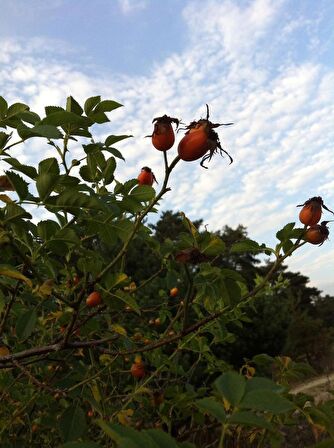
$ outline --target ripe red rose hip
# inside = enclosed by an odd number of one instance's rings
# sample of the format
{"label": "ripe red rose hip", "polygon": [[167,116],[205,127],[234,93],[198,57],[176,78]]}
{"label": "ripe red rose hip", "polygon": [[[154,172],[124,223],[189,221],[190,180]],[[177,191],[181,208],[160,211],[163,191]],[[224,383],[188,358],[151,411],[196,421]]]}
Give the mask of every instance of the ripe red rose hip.
{"label": "ripe red rose hip", "polygon": [[310,243],[316,245],[321,245],[325,242],[324,241],[328,239],[329,234],[329,230],[327,226],[328,221],[324,221],[319,224],[313,225],[308,228],[305,234],[305,240]]}
{"label": "ripe red rose hip", "polygon": [[145,367],[143,362],[141,358],[141,356],[136,356],[136,357],[133,364],[131,366],[130,371],[132,376],[139,379],[144,377],[145,375]]}
{"label": "ripe red rose hip", "polygon": [[221,126],[228,126],[234,123],[212,123],[209,119],[209,108],[207,104],[207,114],[205,119],[201,119],[197,121],[193,121],[186,127],[187,131],[179,143],[178,148],[178,154],[180,158],[185,161],[193,161],[202,158],[200,165],[205,168],[204,163],[206,160],[210,161],[214,154],[219,152],[221,156],[224,152],[229,158],[231,164],[233,160],[229,154],[222,148],[218,135],[213,129]]}
{"label": "ripe red rose hip", "polygon": [[152,171],[149,167],[143,167],[141,170],[140,174],[138,176],[138,181],[139,185],[147,185],[152,186],[154,182],[157,182],[153,172]]}
{"label": "ripe red rose hip", "polygon": [[90,307],[94,307],[100,304],[102,300],[101,298],[101,294],[99,292],[95,291],[94,291],[87,297],[86,302],[87,306]]}
{"label": "ripe red rose hip", "polygon": [[154,123],[154,130],[152,136],[152,143],[155,148],[161,151],[166,151],[170,149],[173,145],[175,141],[175,136],[173,128],[171,123],[175,123],[177,128],[180,122],[177,118],[173,118],[165,115],[161,117],[154,118],[152,122]]}
{"label": "ripe red rose hip", "polygon": [[169,294],[172,297],[176,297],[179,293],[179,289],[176,287],[174,287],[170,289]]}
{"label": "ripe red rose hip", "polygon": [[320,197],[313,197],[309,199],[303,204],[298,205],[298,207],[302,207],[301,212],[300,210],[299,216],[300,222],[307,226],[312,226],[316,224],[320,221],[322,213],[322,207],[333,214],[333,212],[327,208],[323,202],[322,198]]}

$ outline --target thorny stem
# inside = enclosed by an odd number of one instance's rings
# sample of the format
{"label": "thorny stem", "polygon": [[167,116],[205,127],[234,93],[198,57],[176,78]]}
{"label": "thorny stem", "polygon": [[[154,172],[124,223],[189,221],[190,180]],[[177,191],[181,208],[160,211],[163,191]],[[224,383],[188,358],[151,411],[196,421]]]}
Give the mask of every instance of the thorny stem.
{"label": "thorny stem", "polygon": [[184,310],[183,323],[183,331],[185,331],[187,326],[188,320],[189,305],[193,295],[193,279],[186,264],[184,264],[185,271],[188,282],[188,286],[184,301],[184,305],[183,312]]}
{"label": "thorny stem", "polygon": [[115,257],[97,276],[94,283],[96,283],[111,269],[112,269],[123,256],[125,254],[130,243],[136,234],[139,227],[142,222],[146,216],[150,211],[159,201],[164,194],[170,190],[167,186],[170,174],[173,169],[180,160],[179,156],[175,157],[170,166],[168,166],[167,157],[164,151],[165,169],[165,176],[163,184],[161,189],[159,193],[137,217],[134,224],[132,231],[127,239],[124,243],[121,249]]}
{"label": "thorny stem", "polygon": [[221,435],[219,443],[219,448],[224,448],[224,442],[225,436],[226,426],[223,422],[222,426]]}
{"label": "thorny stem", "polygon": [[13,292],[10,300],[6,306],[0,323],[0,336],[2,335],[6,321],[9,315],[11,309],[16,299],[16,297],[20,284],[20,282],[18,281]]}
{"label": "thorny stem", "polygon": [[36,377],[34,377],[28,369],[20,364],[17,360],[12,360],[13,364],[26,376],[29,378],[32,383],[36,385],[40,389],[44,390],[52,394],[58,393],[63,394],[64,392],[60,389],[54,389],[47,384],[38,380]]}
{"label": "thorny stem", "polygon": [[97,378],[101,375],[101,373],[109,369],[110,369],[110,364],[112,364],[117,358],[117,354],[106,366],[101,369],[95,374],[78,383],[74,384],[74,385],[67,389],[67,392],[70,392],[76,389],[76,388],[88,383]]}
{"label": "thorny stem", "polygon": [[6,151],[11,148],[15,146],[24,142],[23,138],[22,140],[20,140],[9,145],[5,148],[3,150],[1,153],[1,155],[7,155],[3,153],[5,152],[3,151]]}
{"label": "thorny stem", "polygon": [[145,280],[139,285],[134,289],[130,291],[130,294],[136,293],[138,290],[144,287],[152,281],[162,273],[166,268],[165,266],[162,266],[160,269],[153,274],[147,279]]}

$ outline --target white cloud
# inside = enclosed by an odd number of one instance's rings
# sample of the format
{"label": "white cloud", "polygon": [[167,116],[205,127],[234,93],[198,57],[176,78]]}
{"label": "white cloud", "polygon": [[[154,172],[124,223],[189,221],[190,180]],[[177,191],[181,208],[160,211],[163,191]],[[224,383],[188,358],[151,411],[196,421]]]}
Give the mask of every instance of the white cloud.
{"label": "white cloud", "polygon": [[145,9],[147,7],[148,1],[146,0],[118,0],[119,5],[121,10],[123,14],[127,15],[137,11]]}

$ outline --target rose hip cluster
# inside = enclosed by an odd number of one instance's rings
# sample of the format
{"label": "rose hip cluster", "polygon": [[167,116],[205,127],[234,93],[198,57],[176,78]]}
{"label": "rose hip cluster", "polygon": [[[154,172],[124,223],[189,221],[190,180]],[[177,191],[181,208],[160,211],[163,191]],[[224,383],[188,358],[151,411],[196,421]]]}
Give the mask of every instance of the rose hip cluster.
{"label": "rose hip cluster", "polygon": [[[206,104],[207,112],[206,117],[192,122],[184,128],[185,134],[178,144],[178,155],[181,160],[188,162],[201,159],[200,165],[205,168],[204,162],[211,160],[214,154],[218,153],[222,156],[224,152],[229,158],[231,164],[233,161],[232,157],[222,148],[217,132],[213,129],[223,126],[229,126],[234,123],[212,123],[209,119],[209,108]],[[175,133],[172,125],[176,124],[176,131],[181,123],[179,119],[164,115],[153,119],[154,127],[152,135],[146,136],[151,138],[152,144],[157,150],[165,152],[173,147],[175,140]],[[140,185],[148,185],[152,186],[156,180],[152,170],[148,167],[143,167],[138,177],[138,181]]]}
{"label": "rose hip cluster", "polygon": [[321,197],[320,196],[316,197],[309,198],[304,204],[297,205],[297,207],[302,207],[299,216],[300,221],[307,227],[304,237],[306,241],[312,244],[318,245],[322,245],[325,240],[328,239],[329,234],[329,230],[327,226],[330,221],[323,221],[319,224],[318,224],[321,218],[322,212],[322,208],[334,214],[334,212],[327,208],[324,203]]}

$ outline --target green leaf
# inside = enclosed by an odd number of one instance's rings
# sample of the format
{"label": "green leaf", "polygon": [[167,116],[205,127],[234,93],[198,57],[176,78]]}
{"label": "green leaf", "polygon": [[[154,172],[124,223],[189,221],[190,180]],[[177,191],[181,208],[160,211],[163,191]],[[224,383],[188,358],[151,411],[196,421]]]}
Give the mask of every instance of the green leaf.
{"label": "green leaf", "polygon": [[86,424],[85,415],[82,409],[78,406],[69,406],[63,413],[59,422],[60,430],[62,434],[64,441],[69,441],[74,440],[80,437],[85,433],[86,429]]}
{"label": "green leaf", "polygon": [[242,275],[238,272],[231,269],[226,268],[222,268],[221,271],[222,276],[225,278],[231,279],[241,283],[245,283],[246,281]]}
{"label": "green leaf", "polygon": [[22,121],[17,117],[19,116],[12,116],[12,117],[4,119],[4,124],[1,125],[1,127],[5,127],[8,126],[17,129],[21,124],[22,126]]}
{"label": "green leaf", "polygon": [[92,220],[87,226],[87,230],[89,234],[98,234],[103,242],[110,248],[114,246],[117,242],[118,239],[114,229],[111,223],[103,223]]}
{"label": "green leaf", "polygon": [[45,108],[45,112],[47,116],[52,114],[56,112],[60,112],[65,110],[62,107],[58,106],[46,106]]}
{"label": "green leaf", "polygon": [[203,254],[210,256],[216,256],[222,254],[225,250],[226,246],[224,242],[220,237],[213,235],[209,234],[210,236],[209,242],[208,240],[205,245],[200,244],[200,249]]}
{"label": "green leaf", "polygon": [[224,299],[225,303],[232,304],[238,303],[240,301],[241,297],[241,289],[238,283],[230,278],[226,278],[224,282],[224,286],[222,290],[222,295]]}
{"label": "green leaf", "polygon": [[19,280],[24,282],[30,287],[32,287],[32,283],[30,279],[29,279],[20,272],[16,270],[16,269],[9,265],[1,264],[0,267],[0,275],[11,278]]}
{"label": "green leaf", "polygon": [[144,431],[157,445],[160,448],[178,448],[179,446],[173,438],[168,434],[161,430],[155,429],[150,429]]}
{"label": "green leaf", "polygon": [[43,202],[49,197],[51,193],[54,189],[57,184],[58,178],[59,176],[56,174],[51,174],[43,173],[38,176],[36,182],[36,187],[39,194],[39,196],[42,202]]}
{"label": "green leaf", "polygon": [[26,104],[20,103],[14,103],[8,108],[6,116],[9,118],[14,116],[29,109],[29,108]]}
{"label": "green leaf", "polygon": [[106,186],[107,185],[110,184],[114,179],[114,172],[116,168],[116,161],[114,157],[111,157],[107,160],[106,165],[103,171],[104,182]]}
{"label": "green leaf", "polygon": [[285,254],[291,250],[294,244],[293,243],[291,240],[287,240],[283,242],[282,246],[284,254]]}
{"label": "green leaf", "polygon": [[125,219],[123,219],[113,223],[112,225],[118,237],[124,242],[126,241],[133,229],[134,224],[129,220]]}
{"label": "green leaf", "polygon": [[191,220],[187,218],[185,214],[182,212],[180,212],[180,215],[182,219],[183,224],[193,237],[195,241],[198,239],[199,235],[198,229],[197,229],[191,221]]}
{"label": "green leaf", "polygon": [[117,443],[120,443],[122,439],[128,436],[135,438],[137,435],[137,431],[130,427],[126,428],[126,427],[114,424],[112,425],[107,423],[101,419],[98,419],[96,422],[100,427],[111,439]]}
{"label": "green leaf", "polygon": [[5,215],[6,222],[13,221],[14,221],[19,218],[24,218],[31,219],[32,217],[25,209],[15,203],[7,203],[5,210],[6,214]]}
{"label": "green leaf", "polygon": [[[87,164],[91,171],[91,172],[95,172],[98,166],[102,171],[105,169],[106,163],[103,153],[100,148],[95,148],[87,154]],[[88,147],[84,148],[87,149],[87,148]]]}
{"label": "green leaf", "polygon": [[83,110],[78,102],[71,96],[70,95],[67,99],[66,106],[66,111],[75,113],[76,114],[80,116],[82,115],[83,111]]}
{"label": "green leaf", "polygon": [[225,410],[223,404],[218,402],[215,398],[211,397],[208,397],[195,401],[196,406],[203,412],[207,413],[213,416],[219,420],[220,422],[224,422],[226,419],[226,415]]}
{"label": "green leaf", "polygon": [[294,228],[295,224],[294,222],[286,224],[281,230],[280,230],[276,233],[276,237],[281,241],[283,242],[289,239],[292,231]]}
{"label": "green leaf", "polygon": [[138,185],[138,183],[137,179],[130,179],[124,183],[122,187],[121,192],[125,195],[129,194],[132,189],[134,189],[134,187]]}
{"label": "green leaf", "polygon": [[120,141],[129,138],[134,136],[132,135],[117,135],[119,136],[114,135],[110,135],[106,138],[105,142],[105,146],[108,147]]}
{"label": "green leaf", "polygon": [[253,377],[248,380],[246,384],[246,392],[253,390],[261,389],[262,390],[270,390],[274,392],[280,393],[284,391],[284,387],[278,384],[277,384],[268,378],[262,377]]}
{"label": "green leaf", "polygon": [[245,426],[255,427],[262,428],[266,429],[270,431],[273,431],[274,429],[270,422],[268,421],[264,418],[253,413],[249,411],[240,411],[233,414],[229,417],[228,422],[230,424],[235,424]]}
{"label": "green leaf", "polygon": [[49,197],[47,206],[48,205],[65,210],[67,210],[75,213],[79,211],[83,208],[94,211],[100,210],[104,210],[106,206],[103,202],[99,200],[96,196],[90,195],[77,191],[73,189],[68,189],[63,192],[57,197]]}
{"label": "green leaf", "polygon": [[95,178],[95,176],[94,172],[91,172],[90,168],[86,165],[80,167],[79,173],[82,179],[86,181],[87,182],[94,182]]}
{"label": "green leaf", "polygon": [[7,101],[1,96],[0,97],[0,117],[4,117],[6,114],[8,107]]}
{"label": "green leaf", "polygon": [[39,115],[38,114],[31,111],[25,111],[17,115],[23,121],[34,125],[37,122],[41,120]]}
{"label": "green leaf", "polygon": [[115,424],[108,424],[99,419],[97,423],[110,438],[117,443],[118,448],[177,448],[179,445],[167,434],[162,431],[153,429],[149,430],[137,431],[128,426],[122,426]]}
{"label": "green leaf", "polygon": [[50,157],[49,159],[45,159],[40,162],[38,166],[38,174],[59,174],[60,170],[59,171],[59,166],[56,158],[54,157]]}
{"label": "green leaf", "polygon": [[135,198],[135,199],[141,201],[139,202],[149,201],[155,197],[155,192],[154,188],[148,185],[138,185],[138,186],[134,188],[131,192],[130,197]]}
{"label": "green leaf", "polygon": [[219,377],[215,380],[214,384],[219,393],[223,395],[226,400],[234,406],[237,406],[240,402],[244,394],[246,386],[246,381],[244,377],[236,372],[231,371],[225,373]]}
{"label": "green leaf", "polygon": [[0,149],[4,149],[7,143],[10,139],[12,134],[6,134],[6,133],[1,131],[0,134]]}
{"label": "green leaf", "polygon": [[45,118],[42,120],[42,124],[47,125],[60,126],[64,126],[69,124],[76,125],[83,125],[88,126],[91,122],[88,118],[76,115],[75,113],[62,110],[60,110],[49,115]]}
{"label": "green leaf", "polygon": [[99,96],[93,96],[95,97],[91,97],[86,100],[84,106],[84,110],[87,116],[88,115],[89,115],[96,105],[101,101],[101,97]]}
{"label": "green leaf", "polygon": [[26,165],[21,164],[17,159],[13,158],[6,158],[5,161],[11,165],[15,170],[20,172],[26,175],[32,179],[36,179],[37,175],[37,171],[34,167]]}
{"label": "green leaf", "polygon": [[26,140],[33,137],[41,137],[29,127],[23,123],[20,123],[17,127],[17,132],[21,139]]}
{"label": "green leaf", "polygon": [[285,413],[294,409],[295,408],[294,404],[287,399],[277,394],[270,390],[252,390],[247,393],[240,404],[240,407],[253,409],[254,410],[271,412],[275,414]]}
{"label": "green leaf", "polygon": [[58,139],[63,137],[62,133],[60,132],[56,126],[54,126],[46,124],[42,124],[34,126],[34,127],[30,130],[39,136],[52,139]]}
{"label": "green leaf", "polygon": [[27,197],[29,193],[28,188],[28,183],[22,179],[22,177],[15,173],[11,171],[6,171],[5,173],[10,180],[21,201],[25,200]]}
{"label": "green leaf", "polygon": [[25,339],[29,337],[33,331],[35,327],[37,320],[37,315],[35,311],[36,310],[30,310],[25,313],[20,315],[16,324],[16,333],[18,338],[21,339]]}
{"label": "green leaf", "polygon": [[104,100],[97,104],[97,105],[94,110],[94,113],[101,112],[109,112],[115,109],[123,106],[123,105],[115,101],[109,100]]}
{"label": "green leaf", "polygon": [[37,225],[37,229],[38,235],[43,241],[47,241],[54,237],[55,234],[59,231],[60,227],[58,223],[54,221],[50,220],[46,220],[44,221],[40,221]]}
{"label": "green leaf", "polygon": [[257,252],[261,251],[261,248],[257,242],[249,239],[247,239],[234,243],[231,247],[230,252],[233,253],[253,252]]}
{"label": "green leaf", "polygon": [[69,244],[75,245],[79,243],[79,238],[73,229],[68,227],[66,228],[62,228],[54,235],[53,240],[61,241],[65,242]]}
{"label": "green leaf", "polygon": [[116,157],[120,159],[125,160],[122,154],[118,149],[114,148],[109,148],[105,149],[105,150],[112,154]]}
{"label": "green leaf", "polygon": [[95,123],[102,124],[110,121],[106,114],[102,112],[93,112],[89,114],[89,118],[95,122]]}
{"label": "green leaf", "polygon": [[92,256],[90,253],[88,257],[86,253],[84,257],[79,259],[77,263],[78,268],[83,272],[88,274],[92,276],[98,275],[101,271],[103,266],[102,260],[98,258],[98,257],[95,252]]}
{"label": "green leaf", "polygon": [[119,272],[117,273],[111,273],[108,277],[108,281],[107,286],[109,290],[110,290],[123,283],[127,280],[128,280],[128,278],[127,274]]}
{"label": "green leaf", "polygon": [[[114,303],[116,298],[120,300],[125,304],[129,306],[139,315],[141,314],[140,308],[132,295],[120,290],[118,290],[115,294],[111,294],[111,301],[113,301],[108,303]],[[107,283],[108,282],[108,278],[107,277],[106,282]]]}

